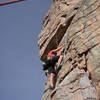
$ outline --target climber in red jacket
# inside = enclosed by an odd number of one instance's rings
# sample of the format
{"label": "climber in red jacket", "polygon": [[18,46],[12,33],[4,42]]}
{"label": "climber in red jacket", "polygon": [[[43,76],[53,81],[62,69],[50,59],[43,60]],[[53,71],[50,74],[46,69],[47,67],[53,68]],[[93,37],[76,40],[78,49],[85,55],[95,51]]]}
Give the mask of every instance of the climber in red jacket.
{"label": "climber in red jacket", "polygon": [[62,54],[63,48],[63,46],[61,46],[56,49],[49,51],[47,57],[47,61],[45,62],[46,66],[45,64],[46,68],[45,66],[46,69],[43,70],[48,70],[49,77],[50,83],[50,88],[53,89],[55,88],[56,78],[56,73],[57,75],[55,68],[55,66],[60,66],[60,64],[63,58]]}

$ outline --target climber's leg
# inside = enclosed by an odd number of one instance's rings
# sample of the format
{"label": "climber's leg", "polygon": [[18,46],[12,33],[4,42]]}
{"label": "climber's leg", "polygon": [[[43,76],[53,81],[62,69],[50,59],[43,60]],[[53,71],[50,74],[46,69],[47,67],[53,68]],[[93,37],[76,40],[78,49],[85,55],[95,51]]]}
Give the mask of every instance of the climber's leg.
{"label": "climber's leg", "polygon": [[50,82],[51,88],[55,88],[56,78],[56,74],[52,73],[50,75]]}
{"label": "climber's leg", "polygon": [[54,89],[55,88],[56,80],[56,71],[54,67],[55,66],[52,66],[48,68],[48,71],[50,83],[51,88]]}

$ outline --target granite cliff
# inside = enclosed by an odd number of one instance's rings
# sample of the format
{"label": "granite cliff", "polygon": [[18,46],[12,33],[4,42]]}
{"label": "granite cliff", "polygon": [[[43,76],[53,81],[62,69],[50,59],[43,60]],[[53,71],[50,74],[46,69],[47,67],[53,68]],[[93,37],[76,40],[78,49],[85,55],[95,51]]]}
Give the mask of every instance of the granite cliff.
{"label": "granite cliff", "polygon": [[57,80],[55,89],[53,90],[48,89],[49,81],[49,80],[46,81],[45,86],[44,94],[42,98],[44,100],[100,100],[100,0],[53,0],[50,8],[43,21],[43,27],[39,36],[38,44],[40,49],[40,59],[44,61],[45,61],[47,53],[52,49],[54,49],[63,44],[64,46],[64,57],[61,68],[60,67],[57,76]]}

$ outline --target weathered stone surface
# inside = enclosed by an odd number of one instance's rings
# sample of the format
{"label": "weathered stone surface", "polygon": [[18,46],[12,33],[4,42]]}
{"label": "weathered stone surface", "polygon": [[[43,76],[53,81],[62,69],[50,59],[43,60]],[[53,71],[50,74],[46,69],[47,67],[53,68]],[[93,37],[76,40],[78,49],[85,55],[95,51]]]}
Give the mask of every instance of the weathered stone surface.
{"label": "weathered stone surface", "polygon": [[45,17],[45,18],[43,22],[43,28],[40,35],[39,34],[39,39],[38,44],[40,48],[40,56],[41,60],[45,60],[47,54],[49,50],[57,48],[59,45],[64,44],[64,50],[65,48],[64,54],[64,58],[62,64],[62,66],[59,71],[57,75],[57,77],[56,88],[52,91],[48,89],[49,81],[50,80],[47,80],[45,89],[44,94],[42,99],[45,100],[100,100],[100,0],[53,0],[53,2],[50,9]]}
{"label": "weathered stone surface", "polygon": [[84,70],[81,70],[77,68],[74,68],[76,69],[72,69],[74,70],[70,72],[69,75],[67,75],[63,81],[59,84],[55,91],[56,91],[55,93],[56,97],[55,97],[56,99],[54,100],[87,100],[89,98],[92,100],[92,99],[97,100],[98,100],[97,96],[96,95],[96,91],[92,84],[91,85],[92,81],[91,83],[90,81],[87,74],[86,74]]}

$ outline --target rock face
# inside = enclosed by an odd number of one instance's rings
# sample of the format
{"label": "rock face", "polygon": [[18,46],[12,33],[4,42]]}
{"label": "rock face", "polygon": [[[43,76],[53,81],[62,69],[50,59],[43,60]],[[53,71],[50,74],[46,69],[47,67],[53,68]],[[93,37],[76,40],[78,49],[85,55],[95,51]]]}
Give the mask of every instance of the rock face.
{"label": "rock face", "polygon": [[57,79],[56,86],[54,90],[49,90],[48,88],[49,80],[46,81],[45,89],[44,94],[42,99],[45,100],[100,100],[100,0],[53,0],[51,7],[44,19],[43,23],[43,27],[40,36],[39,34],[39,39],[38,44],[40,48],[40,56],[41,60],[45,61],[47,53],[52,49],[56,49],[59,45],[64,44],[64,58],[62,64],[62,66],[59,71],[57,75]]}

